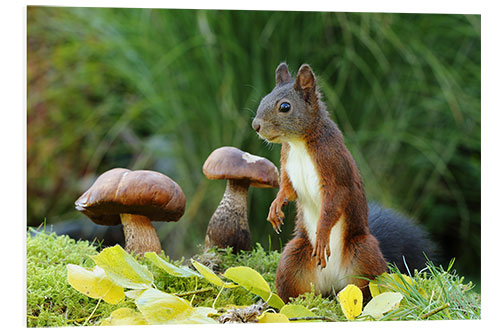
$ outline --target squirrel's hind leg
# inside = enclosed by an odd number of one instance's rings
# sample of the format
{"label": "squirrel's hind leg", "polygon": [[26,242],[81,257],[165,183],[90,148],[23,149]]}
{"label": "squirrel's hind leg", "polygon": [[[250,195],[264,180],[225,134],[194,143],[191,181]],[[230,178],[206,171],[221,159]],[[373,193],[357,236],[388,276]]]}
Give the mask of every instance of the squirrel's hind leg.
{"label": "squirrel's hind leg", "polygon": [[277,294],[287,303],[291,297],[296,297],[301,294],[311,291],[311,282],[314,282],[315,263],[312,259],[312,245],[304,234],[298,233],[292,240],[288,242],[284,249],[277,269],[276,280]]}
{"label": "squirrel's hind leg", "polygon": [[[377,239],[373,235],[369,234],[367,235],[362,235],[352,238],[352,241],[346,245],[350,249],[347,254],[347,260],[352,262],[355,274],[367,278],[372,279],[387,271],[387,264],[379,248]],[[362,290],[364,302],[372,298],[371,297],[368,285],[369,281],[365,279],[354,278],[352,282]]]}

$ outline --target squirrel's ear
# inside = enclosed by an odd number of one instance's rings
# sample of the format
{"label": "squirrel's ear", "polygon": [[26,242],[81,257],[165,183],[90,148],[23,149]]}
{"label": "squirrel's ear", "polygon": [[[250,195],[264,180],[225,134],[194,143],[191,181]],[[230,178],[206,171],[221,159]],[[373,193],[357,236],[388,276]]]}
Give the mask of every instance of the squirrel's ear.
{"label": "squirrel's ear", "polygon": [[281,84],[288,83],[291,81],[291,77],[287,66],[286,63],[282,62],[284,63],[279,64],[277,68],[275,73],[277,74],[275,76],[276,80],[276,84],[277,86]]}
{"label": "squirrel's ear", "polygon": [[294,86],[295,90],[303,92],[304,98],[307,102],[311,97],[315,96],[316,85],[316,81],[315,76],[310,66],[304,63],[300,68],[298,72],[296,77]]}

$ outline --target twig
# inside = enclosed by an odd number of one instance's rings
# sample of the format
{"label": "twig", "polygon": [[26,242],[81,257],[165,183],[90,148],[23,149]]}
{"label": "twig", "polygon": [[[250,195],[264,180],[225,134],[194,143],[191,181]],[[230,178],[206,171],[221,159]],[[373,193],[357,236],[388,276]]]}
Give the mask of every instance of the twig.
{"label": "twig", "polygon": [[208,288],[203,288],[201,289],[188,292],[182,293],[176,293],[173,295],[180,297],[188,296],[209,291],[211,291],[214,289],[210,287],[206,287]]}
{"label": "twig", "polygon": [[426,319],[431,316],[449,307],[450,305],[451,304],[447,303],[443,305],[421,316],[421,319]]}
{"label": "twig", "polygon": [[309,320],[320,320],[330,322],[335,322],[337,321],[329,317],[323,316],[318,316],[316,317],[312,316],[310,317],[295,317],[289,318],[289,321]]}

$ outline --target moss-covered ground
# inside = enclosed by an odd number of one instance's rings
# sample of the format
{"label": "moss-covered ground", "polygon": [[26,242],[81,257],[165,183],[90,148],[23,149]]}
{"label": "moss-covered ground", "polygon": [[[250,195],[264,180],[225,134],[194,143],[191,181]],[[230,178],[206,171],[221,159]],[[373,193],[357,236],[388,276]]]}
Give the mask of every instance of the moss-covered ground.
{"label": "moss-covered ground", "polygon": [[[113,305],[90,298],[73,289],[67,282],[66,264],[74,264],[90,268],[95,265],[90,256],[97,254],[100,250],[99,244],[73,240],[67,236],[58,236],[52,233],[36,232],[32,231],[27,237],[27,327],[69,326],[98,325],[116,309],[123,307],[135,308],[134,300],[127,298],[118,304]],[[385,316],[384,320],[461,319],[480,319],[480,295],[474,292],[472,284],[463,284],[464,279],[450,269],[436,267],[431,264],[425,272],[418,274],[415,278],[415,288],[407,286],[403,300],[399,309]],[[224,289],[217,299],[220,290],[203,279],[174,277],[154,266],[146,259],[138,258],[139,262],[146,265],[153,274],[155,287],[160,290],[181,296],[192,302],[192,306],[201,306],[212,307],[217,297],[215,307],[219,309],[229,305],[249,305],[258,302],[259,297],[242,288]],[[248,266],[258,271],[275,291],[275,272],[280,256],[279,251],[268,251],[258,244],[253,250],[235,255],[229,250],[211,250],[195,256],[196,260],[211,268],[216,272],[224,272],[227,268],[237,266]],[[318,315],[337,322],[346,320],[339,305],[333,296],[326,298],[310,293],[295,299],[292,303],[304,305]],[[189,261],[182,259],[171,263],[188,265]]]}

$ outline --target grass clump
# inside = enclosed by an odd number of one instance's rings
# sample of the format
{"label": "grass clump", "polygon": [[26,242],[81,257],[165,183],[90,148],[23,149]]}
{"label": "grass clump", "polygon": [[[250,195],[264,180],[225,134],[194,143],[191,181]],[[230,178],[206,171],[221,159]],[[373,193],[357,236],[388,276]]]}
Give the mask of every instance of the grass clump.
{"label": "grass clump", "polygon": [[456,271],[452,269],[455,260],[452,260],[446,269],[441,266],[435,266],[433,263],[429,262],[424,270],[414,273],[414,284],[408,284],[402,279],[402,275],[396,267],[390,266],[392,276],[387,276],[381,277],[382,281],[391,285],[396,286],[394,291],[400,291],[403,295],[402,307],[398,310],[386,315],[382,320],[391,320],[396,319],[413,320],[428,319],[437,320],[476,319],[480,319],[480,294],[473,290],[474,286],[471,282],[464,284],[464,277],[459,276]]}

